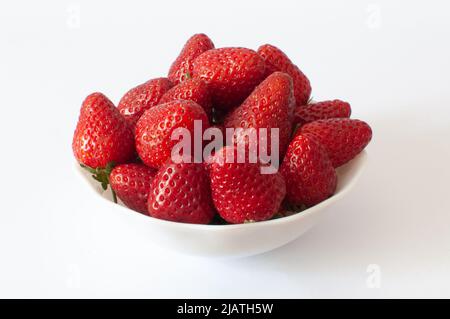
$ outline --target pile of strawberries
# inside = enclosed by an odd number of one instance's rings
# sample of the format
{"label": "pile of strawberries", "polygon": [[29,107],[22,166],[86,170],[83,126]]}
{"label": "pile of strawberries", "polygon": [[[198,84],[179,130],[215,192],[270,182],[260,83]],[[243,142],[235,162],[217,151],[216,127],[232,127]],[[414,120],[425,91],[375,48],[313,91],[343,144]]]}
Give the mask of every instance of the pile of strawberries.
{"label": "pile of strawberries", "polygon": [[[152,79],[128,91],[116,106],[102,93],[92,93],[83,102],[72,145],[75,158],[106,189],[110,185],[114,193],[128,208],[157,218],[179,222],[205,224],[241,223],[266,220],[285,215],[287,211],[315,205],[333,195],[337,184],[336,168],[348,162],[364,149],[372,137],[372,130],[365,122],[350,118],[351,111],[349,103],[338,100],[310,102],[311,88],[309,80],[295,64],[278,48],[267,44],[255,51],[245,48],[215,48],[213,43],[205,34],[196,34],[189,39],[170,69],[167,77]],[[237,148],[234,142],[216,151],[207,163],[173,161],[170,154],[176,142],[170,138],[175,128],[185,128],[193,133],[195,120],[201,121],[203,129],[214,126],[222,130],[226,128],[279,128],[280,169],[272,174],[261,174],[261,162],[228,163],[225,159],[227,153],[237,153]]]}

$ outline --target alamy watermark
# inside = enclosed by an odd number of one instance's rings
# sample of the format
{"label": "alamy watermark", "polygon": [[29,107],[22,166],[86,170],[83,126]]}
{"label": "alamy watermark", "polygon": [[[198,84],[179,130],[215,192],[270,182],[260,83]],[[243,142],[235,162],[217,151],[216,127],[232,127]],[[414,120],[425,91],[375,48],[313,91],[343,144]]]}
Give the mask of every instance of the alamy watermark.
{"label": "alamy watermark", "polygon": [[369,4],[366,8],[367,16],[366,23],[367,27],[371,30],[376,30],[381,28],[382,22],[381,12],[381,8],[379,4],[371,3],[373,4]]}
{"label": "alamy watermark", "polygon": [[279,148],[279,128],[245,128],[225,128],[225,138],[223,132],[220,128],[213,127],[203,130],[202,120],[194,120],[194,137],[188,128],[176,128],[171,135],[171,140],[177,142],[172,149],[171,154],[171,158],[173,162],[178,163],[182,162],[186,163],[195,162],[193,163],[211,162],[214,154],[226,145],[235,145],[236,148],[227,148],[225,159],[225,163],[258,163],[262,164],[260,170],[262,174],[275,174],[278,170],[280,161]]}
{"label": "alamy watermark", "polygon": [[377,264],[369,264],[366,270],[367,273],[369,274],[366,280],[367,289],[368,288],[372,289],[376,288],[380,288],[381,286],[381,267]]}
{"label": "alamy watermark", "polygon": [[69,4],[66,10],[67,13],[66,24],[69,29],[79,29],[81,26],[80,4],[76,3]]}
{"label": "alamy watermark", "polygon": [[81,284],[81,272],[80,268],[78,264],[69,264],[68,263],[67,268],[68,275],[66,279],[66,284],[67,288],[71,289],[75,289],[80,288]]}

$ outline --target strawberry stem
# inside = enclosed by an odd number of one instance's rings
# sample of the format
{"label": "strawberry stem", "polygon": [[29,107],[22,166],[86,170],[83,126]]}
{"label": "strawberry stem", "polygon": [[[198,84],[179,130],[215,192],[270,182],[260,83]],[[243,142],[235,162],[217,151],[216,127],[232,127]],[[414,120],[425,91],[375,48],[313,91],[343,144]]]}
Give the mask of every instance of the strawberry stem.
{"label": "strawberry stem", "polygon": [[111,186],[111,190],[113,198],[114,203],[118,204],[117,203],[118,201],[117,200],[117,196],[115,192],[112,188]]}
{"label": "strawberry stem", "polygon": [[[115,162],[111,162],[107,164],[105,168],[93,168],[80,163],[81,168],[82,167],[92,174],[92,177],[101,184],[103,190],[107,190],[108,186],[110,183],[109,177],[112,170],[115,166]],[[111,188],[113,199],[114,202],[117,203],[117,197],[115,191]]]}

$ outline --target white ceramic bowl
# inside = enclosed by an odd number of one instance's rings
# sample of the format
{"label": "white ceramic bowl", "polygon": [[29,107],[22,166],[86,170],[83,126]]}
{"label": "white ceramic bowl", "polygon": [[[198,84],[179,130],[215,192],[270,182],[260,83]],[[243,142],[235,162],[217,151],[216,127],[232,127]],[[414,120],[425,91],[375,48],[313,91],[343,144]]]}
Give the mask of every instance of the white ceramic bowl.
{"label": "white ceramic bowl", "polygon": [[[185,254],[215,257],[239,257],[259,254],[277,248],[290,242],[304,233],[317,223],[326,210],[330,210],[329,206],[342,198],[351,190],[361,173],[367,158],[366,152],[364,151],[354,159],[338,169],[338,183],[336,192],[333,196],[317,205],[301,212],[287,217],[261,222],[233,225],[200,225],[179,223],[161,220],[137,213],[120,204],[116,204],[112,201],[111,190],[103,191],[98,183],[83,169],[77,163],[77,171],[93,188],[99,196],[99,200],[104,200],[107,207],[115,214],[123,218],[123,224],[112,224],[116,227],[132,227],[139,231],[144,232],[149,241]],[[122,233],[120,229],[116,229],[117,233]]]}

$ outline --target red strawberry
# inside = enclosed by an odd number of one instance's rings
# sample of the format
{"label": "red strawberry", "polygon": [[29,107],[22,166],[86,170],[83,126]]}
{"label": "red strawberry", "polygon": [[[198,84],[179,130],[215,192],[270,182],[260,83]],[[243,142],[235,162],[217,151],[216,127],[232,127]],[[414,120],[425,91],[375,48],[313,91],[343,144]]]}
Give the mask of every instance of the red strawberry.
{"label": "red strawberry", "polygon": [[[222,148],[226,143],[226,131],[222,125],[217,124],[215,125],[211,125],[208,130],[204,134],[204,138],[206,145],[203,149],[204,153],[206,156],[203,161],[205,167],[209,172],[209,167],[214,158],[215,152]],[[215,141],[221,144],[219,145],[215,145]]]}
{"label": "red strawberry", "polygon": [[300,134],[305,135],[312,136],[324,146],[332,162],[334,167],[338,167],[346,163],[352,159],[363,150],[370,141],[372,137],[372,131],[369,125],[362,121],[354,119],[330,119],[320,120],[305,124],[300,130]]}
{"label": "red strawberry", "polygon": [[[275,72],[265,79],[251,94],[243,103],[243,104],[230,113],[226,118],[224,123],[224,127],[229,128],[253,128],[257,129],[264,128],[268,129],[268,145],[270,150],[273,145],[270,145],[270,128],[279,128],[279,142],[278,146],[281,155],[289,143],[292,129],[292,115],[295,104],[295,100],[293,94],[293,86],[291,77],[285,73]],[[238,134],[234,136],[239,140],[243,137]]]}
{"label": "red strawberry", "polygon": [[310,137],[299,134],[290,143],[285,157],[281,167],[281,172],[285,179],[287,192],[286,197],[290,204],[312,206],[324,200],[332,195],[336,188],[337,182],[337,178],[335,170],[323,146]]}
{"label": "red strawberry", "polygon": [[214,211],[211,198],[210,184],[207,172],[201,163],[176,163],[169,161],[161,167],[154,179],[151,186],[152,191],[150,192],[148,200],[148,211],[149,215],[156,218],[179,222],[201,224],[208,224],[212,219],[214,215]]}
{"label": "red strawberry", "polygon": [[171,82],[175,84],[178,84],[186,79],[186,75],[192,75],[193,65],[193,61],[201,54],[206,51],[214,48],[213,42],[204,34],[196,34],[190,38],[184,46],[181,52],[175,61],[172,65],[169,71],[168,77]]}
{"label": "red strawberry", "polygon": [[118,108],[123,116],[134,126],[137,121],[146,110],[158,104],[162,96],[173,86],[167,78],[157,78],[148,81],[129,90],[122,98],[119,103]]}
{"label": "red strawberry", "polygon": [[188,79],[175,86],[165,93],[159,102],[160,104],[180,99],[193,101],[203,107],[208,116],[211,115],[211,98],[209,93],[207,84],[201,80],[197,79]]}
{"label": "red strawberry", "polygon": [[349,103],[337,99],[327,101],[317,102],[305,105],[298,105],[295,109],[295,124],[303,125],[303,124],[321,119],[336,118],[349,118],[351,114],[351,108]]}
{"label": "red strawberry", "polygon": [[265,75],[268,75],[273,72],[278,71],[284,72],[288,74],[292,77],[294,85],[294,93],[296,100],[297,105],[303,105],[307,103],[310,97],[311,92],[311,88],[310,83],[308,79],[296,65],[288,58],[286,54],[276,47],[268,44],[260,46],[258,50],[258,54],[265,60],[267,70]]}
{"label": "red strawberry", "polygon": [[111,187],[126,206],[136,211],[147,214],[147,201],[150,190],[150,185],[153,179],[156,174],[155,170],[142,164],[132,163],[130,164],[123,164],[115,167],[112,171],[109,178]]}
{"label": "red strawberry", "polygon": [[[248,160],[244,163],[237,163],[237,149],[231,145],[223,148],[214,155],[213,161],[209,166],[209,170],[211,181],[212,196],[216,209],[222,218],[231,223],[242,223],[250,221],[262,221],[272,218],[279,209],[286,192],[285,182],[281,174],[277,172],[274,174],[261,174],[261,165],[257,163],[249,163]],[[234,156],[234,162],[230,162],[226,161],[228,151]]]}
{"label": "red strawberry", "polygon": [[117,109],[109,99],[104,95],[100,93],[93,93],[86,98],[82,105],[78,122],[73,138],[72,148],[76,159],[82,164],[94,169],[99,169],[104,168],[109,164],[113,162],[117,164],[127,162],[135,156],[135,151],[133,133],[126,120],[122,117]]}
{"label": "red strawberry", "polygon": [[229,109],[240,104],[264,78],[265,67],[264,62],[260,56],[254,51],[246,48],[222,48],[210,50],[202,54],[194,61],[193,76],[195,78],[203,79],[209,86],[214,107],[221,109]]}
{"label": "red strawberry", "polygon": [[[166,162],[171,155],[172,149],[179,142],[171,139],[171,135],[174,130],[178,128],[186,128],[194,138],[194,120],[200,120],[202,124],[202,131],[209,127],[208,117],[202,107],[195,102],[183,100],[176,100],[168,103],[158,105],[146,111],[138,121],[136,125],[135,134],[136,147],[139,155],[143,162],[150,167],[159,168],[162,164]],[[192,144],[191,150],[195,149]]]}

